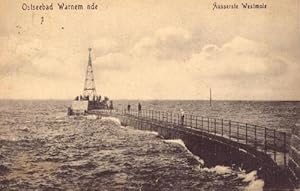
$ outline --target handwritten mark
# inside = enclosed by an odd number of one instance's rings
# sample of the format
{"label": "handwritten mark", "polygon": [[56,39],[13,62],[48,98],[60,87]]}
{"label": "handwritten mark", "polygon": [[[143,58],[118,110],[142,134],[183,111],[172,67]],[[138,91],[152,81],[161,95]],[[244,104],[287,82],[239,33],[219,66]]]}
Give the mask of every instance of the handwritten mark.
{"label": "handwritten mark", "polygon": [[21,34],[20,29],[21,31],[22,27],[18,25],[16,27],[18,30],[18,34]]}

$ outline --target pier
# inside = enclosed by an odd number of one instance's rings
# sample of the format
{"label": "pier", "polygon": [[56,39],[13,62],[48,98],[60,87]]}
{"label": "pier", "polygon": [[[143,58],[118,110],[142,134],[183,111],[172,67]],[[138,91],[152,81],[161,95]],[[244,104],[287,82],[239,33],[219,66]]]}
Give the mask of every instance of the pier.
{"label": "pier", "polygon": [[137,111],[131,110],[118,109],[114,110],[91,111],[88,113],[104,116],[112,116],[118,118],[124,126],[132,126],[138,129],[158,132],[158,134],[166,139],[182,139],[188,149],[194,154],[201,157],[205,162],[205,166],[224,165],[239,167],[248,171],[257,170],[259,176],[264,179],[266,186],[270,185],[285,188],[295,186],[293,182],[297,179],[290,170],[289,164],[290,140],[292,135],[277,130],[246,123],[229,120],[199,116],[185,114],[183,119],[180,113],[166,112],[168,111],[146,110]]}

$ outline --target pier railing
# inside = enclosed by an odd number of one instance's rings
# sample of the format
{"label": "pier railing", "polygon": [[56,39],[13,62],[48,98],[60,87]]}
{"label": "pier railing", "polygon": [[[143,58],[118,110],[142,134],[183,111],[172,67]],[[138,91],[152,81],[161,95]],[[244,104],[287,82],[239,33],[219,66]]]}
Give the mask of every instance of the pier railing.
{"label": "pier railing", "polygon": [[152,123],[157,123],[166,124],[170,126],[177,127],[193,128],[193,129],[229,139],[235,142],[246,145],[252,147],[269,155],[278,165],[286,167],[287,165],[287,156],[289,149],[287,140],[289,140],[286,132],[282,132],[277,130],[247,123],[240,122],[229,120],[207,117],[199,116],[188,114],[184,114],[184,118],[180,113],[169,112],[165,111],[149,110],[133,111],[135,110],[108,110],[104,112],[113,112],[120,115],[125,115],[143,120],[146,120]]}

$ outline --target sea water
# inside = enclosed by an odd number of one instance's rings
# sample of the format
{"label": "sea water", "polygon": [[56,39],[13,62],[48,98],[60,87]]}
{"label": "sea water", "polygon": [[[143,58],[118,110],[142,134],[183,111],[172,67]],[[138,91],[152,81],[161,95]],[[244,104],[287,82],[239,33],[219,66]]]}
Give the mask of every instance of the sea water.
{"label": "sea water", "polygon": [[[51,189],[62,190],[261,190],[264,185],[263,180],[257,178],[256,171],[246,173],[242,170],[233,169],[229,167],[218,165],[212,168],[205,168],[205,161],[189,152],[181,140],[164,140],[154,132],[136,130],[131,127],[122,127],[117,118],[104,118],[100,119],[96,117],[84,118],[85,117],[75,118],[66,116],[66,110],[71,101],[17,101],[1,100],[0,105],[0,190],[47,190]],[[214,117],[232,119],[245,122],[249,122],[281,129],[290,130],[298,116],[299,102],[214,102],[211,108],[206,101],[143,101],[141,106],[145,109],[155,109],[176,111],[182,108],[187,112]],[[121,107],[129,103],[133,109],[137,101],[116,101],[114,106]]]}

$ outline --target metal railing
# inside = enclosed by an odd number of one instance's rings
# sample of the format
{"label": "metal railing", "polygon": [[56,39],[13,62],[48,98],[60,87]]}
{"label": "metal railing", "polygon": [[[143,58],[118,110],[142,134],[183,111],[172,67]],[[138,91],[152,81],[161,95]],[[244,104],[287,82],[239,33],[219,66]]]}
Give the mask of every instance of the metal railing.
{"label": "metal railing", "polygon": [[181,126],[187,128],[192,128],[199,131],[204,132],[229,139],[235,142],[246,145],[255,149],[263,152],[267,154],[279,165],[287,166],[288,141],[287,133],[272,129],[252,124],[222,119],[199,116],[188,114],[184,114],[183,118],[180,113],[176,113],[172,112],[155,110],[143,110],[139,111],[133,110],[129,110],[120,109],[122,110],[115,109],[117,110],[107,110],[104,112],[113,112],[120,115],[126,115],[144,120],[150,121],[151,123],[157,122],[161,124],[167,124],[170,126]]}

